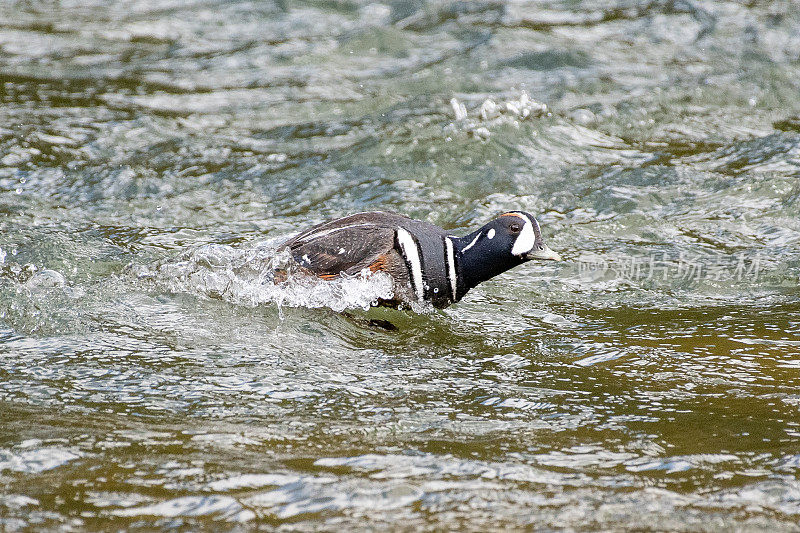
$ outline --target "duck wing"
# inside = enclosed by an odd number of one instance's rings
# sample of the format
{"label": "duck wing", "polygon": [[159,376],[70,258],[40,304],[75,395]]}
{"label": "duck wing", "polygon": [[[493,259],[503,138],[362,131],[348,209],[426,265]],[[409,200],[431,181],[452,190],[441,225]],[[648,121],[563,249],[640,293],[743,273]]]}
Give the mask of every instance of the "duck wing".
{"label": "duck wing", "polygon": [[288,249],[296,262],[305,269],[320,277],[330,278],[343,274],[355,274],[366,268],[373,271],[386,269],[388,263],[400,257],[394,252],[396,230],[399,224],[411,220],[399,214],[382,212],[368,212],[349,216],[315,226],[284,243],[278,250]]}

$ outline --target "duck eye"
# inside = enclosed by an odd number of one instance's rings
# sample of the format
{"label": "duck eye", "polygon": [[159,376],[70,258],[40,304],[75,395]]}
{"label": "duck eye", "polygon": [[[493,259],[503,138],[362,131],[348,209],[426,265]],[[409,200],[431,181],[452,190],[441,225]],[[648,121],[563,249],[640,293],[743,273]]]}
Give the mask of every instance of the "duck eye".
{"label": "duck eye", "polygon": [[538,246],[537,244],[537,249],[540,251],[544,250],[544,246],[540,244]]}
{"label": "duck eye", "polygon": [[520,231],[520,225],[515,223],[512,223],[510,226],[510,231],[514,233],[516,233]]}

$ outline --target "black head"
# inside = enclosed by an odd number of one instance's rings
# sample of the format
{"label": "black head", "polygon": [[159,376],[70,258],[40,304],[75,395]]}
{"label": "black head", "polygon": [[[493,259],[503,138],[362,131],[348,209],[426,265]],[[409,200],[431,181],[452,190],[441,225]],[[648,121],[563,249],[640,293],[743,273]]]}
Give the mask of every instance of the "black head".
{"label": "black head", "polygon": [[459,255],[461,270],[468,289],[480,283],[527,261],[535,259],[546,260],[560,260],[560,256],[551,250],[544,244],[538,222],[531,214],[521,211],[512,211],[501,215],[473,233],[459,239]]}

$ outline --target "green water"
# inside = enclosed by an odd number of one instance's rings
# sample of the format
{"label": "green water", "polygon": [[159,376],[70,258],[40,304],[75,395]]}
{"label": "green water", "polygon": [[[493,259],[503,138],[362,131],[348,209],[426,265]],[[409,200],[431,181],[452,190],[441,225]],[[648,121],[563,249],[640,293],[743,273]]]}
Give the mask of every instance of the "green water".
{"label": "green water", "polygon": [[[136,2],[7,2],[0,4],[0,530],[565,530],[799,531],[800,506],[800,12],[794,2],[391,2]],[[479,287],[451,309],[423,313],[363,309],[381,288],[374,279],[280,289],[262,282],[279,242],[315,222],[369,209],[390,209],[442,225],[460,236],[506,210],[523,209],[538,215],[547,243],[566,259],[558,264],[527,264]],[[368,317],[391,321],[397,332],[367,326]]]}

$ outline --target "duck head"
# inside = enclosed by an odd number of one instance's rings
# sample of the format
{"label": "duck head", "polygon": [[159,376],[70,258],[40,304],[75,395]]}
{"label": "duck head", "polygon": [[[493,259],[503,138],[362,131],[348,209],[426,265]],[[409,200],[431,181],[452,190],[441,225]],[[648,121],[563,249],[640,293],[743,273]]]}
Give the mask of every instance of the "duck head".
{"label": "duck head", "polygon": [[458,255],[460,271],[466,291],[480,283],[528,261],[535,260],[561,260],[560,255],[550,249],[543,241],[539,224],[533,215],[522,211],[511,211],[501,215],[474,232],[460,238],[453,239]]}

